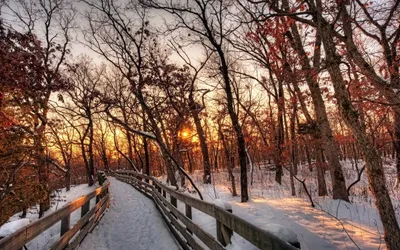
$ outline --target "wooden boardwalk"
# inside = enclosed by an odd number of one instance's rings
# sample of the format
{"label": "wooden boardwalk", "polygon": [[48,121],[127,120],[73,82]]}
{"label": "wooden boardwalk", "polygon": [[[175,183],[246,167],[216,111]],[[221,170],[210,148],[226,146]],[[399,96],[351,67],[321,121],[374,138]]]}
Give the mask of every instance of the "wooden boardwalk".
{"label": "wooden boardwalk", "polygon": [[78,249],[83,250],[104,250],[109,249],[124,250],[128,250],[132,249],[139,250],[151,249],[170,250],[180,249],[178,245],[161,216],[159,212],[156,208],[154,202],[145,196],[130,185],[110,177],[109,180],[111,184],[110,187],[111,203],[109,208],[102,219],[92,233],[88,234]]}
{"label": "wooden boardwalk", "polygon": [[[233,214],[229,208],[207,202],[179,192],[168,187],[160,182],[155,178],[129,170],[119,170],[114,174],[117,179],[130,184],[145,195],[151,200],[153,200],[164,219],[182,248],[186,250],[201,250],[205,249],[220,250],[226,249],[225,247],[230,244],[233,233],[236,233],[248,241],[256,247],[264,250],[296,250],[300,246],[298,242],[286,242],[271,233],[264,230]],[[216,223],[216,239],[211,235],[198,225],[192,221],[192,209],[195,209],[215,219]],[[185,209],[178,209],[178,204]]]}
{"label": "wooden boardwalk", "polygon": [[[141,250],[148,249],[167,250],[190,249],[201,250],[205,249],[222,250],[231,242],[232,234],[236,233],[260,249],[279,250],[296,250],[295,246],[297,242],[286,242],[266,231],[233,214],[229,208],[203,201],[172,189],[161,183],[155,178],[131,171],[121,170],[112,174],[118,179],[112,178],[107,179],[104,173],[99,174],[99,182],[102,186],[91,193],[81,197],[62,208],[32,223],[0,241],[0,250],[19,250],[27,243],[52,226],[60,227],[60,236],[50,248],[51,250],[73,249],[77,247],[81,250],[104,250],[108,249],[125,250]],[[195,209],[216,220],[216,238],[192,221],[192,209]],[[80,219],[71,226],[70,222],[71,214],[78,209],[80,210]],[[179,204],[182,209],[177,209]]]}

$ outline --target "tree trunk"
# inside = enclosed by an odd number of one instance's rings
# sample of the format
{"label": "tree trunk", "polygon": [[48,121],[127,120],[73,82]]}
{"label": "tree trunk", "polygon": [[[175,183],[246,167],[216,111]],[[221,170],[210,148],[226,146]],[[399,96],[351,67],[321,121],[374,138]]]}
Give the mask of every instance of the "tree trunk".
{"label": "tree trunk", "polygon": [[394,137],[395,144],[394,142],[396,154],[396,168],[397,172],[396,185],[398,188],[400,185],[400,110],[395,109],[394,114],[394,126],[395,130]]}
{"label": "tree trunk", "polygon": [[[149,176],[150,176],[150,157],[149,152],[148,139],[147,138],[143,138],[144,157],[145,158],[144,165],[145,168],[144,173]],[[145,112],[143,111],[142,113],[143,117],[143,121],[142,119],[143,125],[143,131],[147,131],[147,124],[145,120]],[[150,180],[146,180],[147,183]]]}
{"label": "tree trunk", "polygon": [[357,170],[359,169],[358,166],[358,157],[357,152],[355,147],[355,143],[351,143],[352,148],[353,152],[353,157],[355,164],[355,166]]}
{"label": "tree trunk", "polygon": [[249,198],[248,193],[247,169],[246,158],[246,149],[243,131],[239,122],[238,116],[234,110],[234,103],[232,91],[229,76],[228,66],[221,46],[214,44],[220,58],[221,67],[220,67],[224,82],[224,88],[227,99],[227,105],[228,111],[234,130],[236,134],[237,144],[237,148],[239,159],[240,173],[241,195],[241,202],[247,202]]}
{"label": "tree trunk", "polygon": [[306,154],[307,162],[309,167],[309,171],[312,172],[313,170],[313,168],[311,158],[309,147],[307,142],[304,142],[305,147],[304,148]]}
{"label": "tree trunk", "polygon": [[70,189],[71,180],[70,171],[70,166],[67,166],[66,168],[67,170],[65,174],[65,179],[66,191],[69,191]]}
{"label": "tree trunk", "polygon": [[[133,148],[138,160],[140,163],[140,171],[143,172],[144,167],[144,163],[140,152],[139,152],[137,144],[136,139],[137,138],[133,137]],[[136,166],[139,166],[139,164],[136,164]]]}
{"label": "tree trunk", "polygon": [[144,155],[145,161],[145,166],[144,173],[149,176],[150,176],[150,160],[148,146],[148,140],[145,138],[143,138]]}
{"label": "tree trunk", "polygon": [[46,159],[45,156],[44,138],[45,134],[41,131],[45,131],[43,126],[43,130],[39,128],[37,134],[34,139],[35,141],[35,147],[37,151],[36,160],[38,171],[39,182],[41,187],[42,193],[43,194],[40,200],[39,205],[39,218],[43,217],[44,213],[50,208],[50,190],[48,184],[49,184],[48,175],[48,164]]}
{"label": "tree trunk", "polygon": [[281,185],[282,183],[283,168],[282,166],[283,158],[282,160],[284,137],[284,122],[283,118],[285,105],[284,102],[283,84],[280,80],[279,82],[278,91],[278,100],[277,98],[278,105],[278,126],[276,136],[277,136],[276,141],[276,148],[277,154],[275,162],[276,166],[276,170],[275,181]]}
{"label": "tree trunk", "polygon": [[192,173],[193,171],[193,165],[191,157],[190,151],[185,152],[187,153],[188,165],[188,169],[189,173]]}
{"label": "tree trunk", "polygon": [[[133,161],[133,157],[132,142],[132,138],[131,134],[128,129],[125,129],[126,137],[128,145],[128,156],[131,161]],[[126,124],[130,124],[128,122],[127,113],[126,115],[126,110],[125,108],[121,108],[121,112],[123,116],[123,120]]]}
{"label": "tree trunk", "polygon": [[[360,149],[363,150],[367,171],[368,179],[371,189],[370,189],[375,198],[375,204],[378,210],[384,229],[384,237],[388,250],[400,249],[400,230],[390,196],[386,186],[386,181],[381,157],[378,152],[369,139],[359,119],[359,114],[352,104],[344,82],[340,67],[341,58],[337,54],[334,40],[331,31],[330,25],[324,21],[320,13],[317,18],[321,26],[321,33],[325,51],[328,69],[333,85],[340,112],[342,117],[352,132]],[[323,5],[318,0],[319,6]]]}
{"label": "tree trunk", "polygon": [[297,100],[294,95],[293,107],[293,111],[292,114],[290,118],[290,123],[291,143],[291,155],[292,161],[290,175],[290,181],[292,193],[292,196],[295,196],[296,194],[293,175],[297,175],[298,156],[297,153],[297,140],[295,130],[295,124],[297,113]]}
{"label": "tree trunk", "polygon": [[199,139],[201,151],[203,159],[204,172],[203,175],[203,183],[206,184],[211,184],[211,167],[208,148],[204,130],[201,125],[201,122],[197,111],[195,106],[192,110],[192,114]]}
{"label": "tree trunk", "polygon": [[234,161],[229,149],[228,145],[225,139],[225,137],[219,124],[218,130],[220,139],[221,139],[223,146],[225,157],[226,164],[229,176],[231,181],[232,195],[233,196],[237,196],[237,194],[235,182],[235,178],[233,174],[232,167],[234,163]]}
{"label": "tree trunk", "polygon": [[325,165],[322,158],[322,150],[317,146],[315,152],[316,150],[316,166],[317,172],[318,190],[318,195],[320,196],[324,196],[328,195],[325,178],[325,174],[324,165]]}
{"label": "tree trunk", "polygon": [[[38,166],[39,174],[38,172],[39,178],[39,182],[41,186],[43,194],[43,195],[39,203],[39,218],[43,217],[45,212],[50,208],[50,190],[48,184],[49,184],[48,175],[48,166],[47,161],[42,158],[43,157],[39,157],[38,161]],[[43,152],[43,154],[40,154],[40,156],[44,155],[44,148],[39,150],[39,152]]]}
{"label": "tree trunk", "polygon": [[[325,105],[319,85],[316,78],[311,74],[312,70],[307,54],[303,47],[301,39],[296,25],[294,23],[291,27],[294,41],[293,45],[296,51],[304,59],[300,61],[303,70],[310,73],[306,75],[306,81],[310,90],[317,120],[318,129],[320,132],[326,154],[329,165],[329,169],[331,174],[332,185],[333,199],[341,199],[347,201],[349,201],[346,189],[346,185],[341,165],[339,159],[339,152],[338,145],[335,143],[333,135],[328,119]],[[323,32],[317,32],[319,36]]]}
{"label": "tree trunk", "polygon": [[109,169],[109,165],[107,155],[106,146],[104,145],[102,145],[102,159],[105,172],[106,171],[110,170]]}
{"label": "tree trunk", "polygon": [[24,206],[22,209],[22,213],[20,217],[21,218],[26,218],[27,214],[27,208]]}
{"label": "tree trunk", "polygon": [[347,156],[346,144],[344,141],[342,145],[343,150],[341,151],[343,151],[343,155],[342,159],[345,161],[346,161],[348,157]]}
{"label": "tree trunk", "polygon": [[89,161],[88,181],[88,185],[90,186],[94,185],[94,155],[93,151],[94,133],[93,123],[90,117],[89,119],[89,142],[88,149]]}
{"label": "tree trunk", "polygon": [[[180,172],[183,170],[181,170],[179,165],[177,166],[171,154],[167,151],[168,149],[162,138],[162,132],[158,126],[158,125],[154,116],[151,109],[148,107],[146,103],[141,89],[139,89],[135,94],[143,110],[146,114],[149,122],[151,122],[149,124],[154,132],[156,140],[160,148],[161,152],[162,155],[165,161],[167,170],[167,176],[169,181],[171,185],[176,187],[178,188],[177,182],[175,176],[175,170],[179,170]],[[201,198],[201,194],[199,193],[199,194]]]}
{"label": "tree trunk", "polygon": [[83,138],[80,138],[80,142],[81,152],[82,157],[84,161],[87,177],[87,181],[89,179],[89,175],[90,173],[89,168],[89,164],[86,153],[85,144],[85,137],[81,137]]}
{"label": "tree trunk", "polygon": [[217,173],[218,171],[218,159],[219,151],[218,147],[215,148],[214,159],[214,168]]}

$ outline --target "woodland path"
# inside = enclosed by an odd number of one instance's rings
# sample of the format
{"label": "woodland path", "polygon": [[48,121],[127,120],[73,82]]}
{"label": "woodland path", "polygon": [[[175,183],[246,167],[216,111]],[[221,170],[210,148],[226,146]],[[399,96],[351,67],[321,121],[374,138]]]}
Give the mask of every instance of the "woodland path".
{"label": "woodland path", "polygon": [[100,225],[95,228],[92,233],[88,234],[78,249],[83,250],[104,250],[108,249],[127,250],[141,250],[148,249],[171,250],[180,249],[172,234],[168,228],[152,200],[148,198],[131,186],[125,183],[119,181],[112,177],[109,177],[110,185],[111,202],[110,206],[104,216],[100,221]]}

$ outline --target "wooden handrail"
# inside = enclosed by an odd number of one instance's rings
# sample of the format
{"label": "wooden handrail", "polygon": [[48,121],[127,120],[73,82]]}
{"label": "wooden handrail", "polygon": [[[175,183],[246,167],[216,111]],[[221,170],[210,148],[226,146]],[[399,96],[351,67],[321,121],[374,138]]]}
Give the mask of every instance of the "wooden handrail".
{"label": "wooden handrail", "polygon": [[[188,245],[194,249],[204,249],[204,245],[211,249],[222,250],[229,242],[233,231],[241,236],[260,249],[279,250],[283,249],[292,250],[298,249],[272,234],[258,227],[212,203],[206,202],[176,191],[166,186],[156,179],[152,177],[129,170],[120,170],[115,172],[116,178],[130,184],[137,189],[153,200],[179,242],[184,249],[190,249]],[[192,207],[216,219],[217,227],[217,240],[212,236],[197,225],[191,219]],[[185,204],[185,215],[177,209],[177,200]],[[199,244],[198,240],[192,237],[193,233],[204,244]],[[166,200],[169,193],[170,201]],[[182,237],[186,239],[186,243],[182,239]],[[184,228],[181,223],[187,227]]]}
{"label": "wooden handrail", "polygon": [[[51,213],[44,217],[39,219],[20,229],[14,233],[0,240],[0,250],[15,250],[20,249],[27,243],[58,222],[61,221],[60,237],[50,249],[73,249],[72,245],[78,245],[87,233],[100,218],[108,205],[109,201],[109,197],[108,188],[110,184],[109,181],[105,181],[103,185],[90,193],[75,200],[69,203],[63,207]],[[70,214],[82,206],[81,219],[70,229]],[[96,197],[96,204],[89,212],[90,200]],[[69,242],[72,238],[80,229],[79,235],[75,238],[73,242]]]}

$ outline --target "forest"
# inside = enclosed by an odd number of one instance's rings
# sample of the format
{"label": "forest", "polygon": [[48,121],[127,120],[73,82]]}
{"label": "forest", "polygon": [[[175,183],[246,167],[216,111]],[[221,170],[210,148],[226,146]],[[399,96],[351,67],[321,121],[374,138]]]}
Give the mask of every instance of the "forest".
{"label": "forest", "polygon": [[330,0],[67,0],[0,0],[0,226],[17,213],[23,218],[29,209],[37,205],[38,218],[42,217],[51,206],[52,195],[55,190],[81,184],[95,185],[96,173],[101,170],[111,173],[118,169],[128,169],[161,178],[178,190],[191,193],[200,199],[205,195],[199,186],[222,185],[243,203],[251,201],[253,184],[265,191],[278,184],[286,189],[289,197],[302,197],[314,208],[319,197],[356,203],[364,196],[370,197],[382,224],[383,244],[389,249],[400,249],[400,65],[400,1]]}

